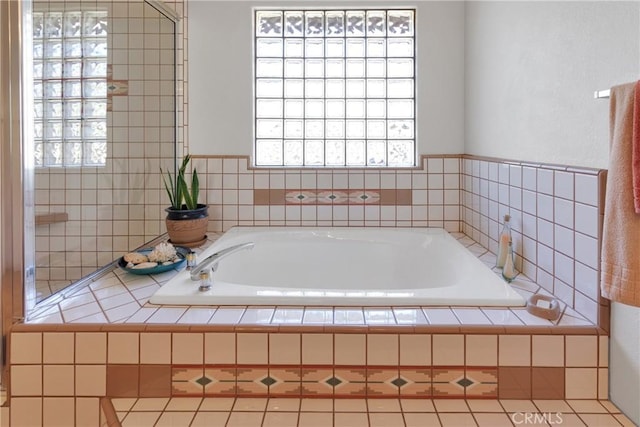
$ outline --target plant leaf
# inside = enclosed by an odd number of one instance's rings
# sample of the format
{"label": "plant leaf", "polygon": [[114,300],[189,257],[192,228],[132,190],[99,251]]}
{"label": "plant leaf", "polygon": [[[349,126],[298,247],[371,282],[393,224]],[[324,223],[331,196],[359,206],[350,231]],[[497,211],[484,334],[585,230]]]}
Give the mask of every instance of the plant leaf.
{"label": "plant leaf", "polygon": [[170,203],[172,207],[176,208],[175,197],[175,186],[174,181],[169,171],[167,169],[167,177],[164,176],[164,171],[160,168],[162,179],[169,198],[170,199]]}
{"label": "plant leaf", "polygon": [[194,209],[192,200],[191,195],[189,192],[184,176],[179,176],[178,179],[178,185],[185,202],[187,209]]}
{"label": "plant leaf", "polygon": [[191,197],[193,205],[193,209],[197,208],[199,192],[199,179],[197,173],[197,172],[194,168],[192,178],[192,180]]}

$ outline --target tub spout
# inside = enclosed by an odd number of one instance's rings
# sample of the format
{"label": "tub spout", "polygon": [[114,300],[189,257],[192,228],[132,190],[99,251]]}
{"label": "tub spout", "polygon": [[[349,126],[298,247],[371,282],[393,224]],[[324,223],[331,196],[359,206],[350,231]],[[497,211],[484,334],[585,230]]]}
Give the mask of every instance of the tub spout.
{"label": "tub spout", "polygon": [[244,243],[225,248],[211,255],[203,260],[199,263],[191,270],[190,275],[191,280],[196,281],[200,280],[200,273],[204,270],[210,267],[212,272],[216,271],[218,263],[221,259],[238,251],[244,249],[252,249],[254,245],[253,241],[252,242]]}

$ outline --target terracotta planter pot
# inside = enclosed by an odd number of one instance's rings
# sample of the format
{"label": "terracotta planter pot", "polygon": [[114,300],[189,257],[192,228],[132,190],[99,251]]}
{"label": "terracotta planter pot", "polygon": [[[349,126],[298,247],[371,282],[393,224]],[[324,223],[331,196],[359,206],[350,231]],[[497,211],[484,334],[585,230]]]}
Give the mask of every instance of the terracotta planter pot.
{"label": "terracotta planter pot", "polygon": [[171,208],[166,208],[167,215],[166,220],[166,228],[172,244],[180,246],[195,247],[202,245],[206,240],[206,234],[208,222],[208,206],[199,204],[197,209],[189,210],[183,205],[184,209],[178,210]]}

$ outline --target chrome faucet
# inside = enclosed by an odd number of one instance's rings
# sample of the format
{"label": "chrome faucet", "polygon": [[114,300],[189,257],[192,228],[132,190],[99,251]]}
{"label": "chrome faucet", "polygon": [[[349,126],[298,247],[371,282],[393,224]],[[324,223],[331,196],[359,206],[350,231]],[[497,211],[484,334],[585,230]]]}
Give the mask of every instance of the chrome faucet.
{"label": "chrome faucet", "polygon": [[221,259],[238,251],[244,249],[253,249],[254,243],[252,242],[248,242],[235,245],[221,250],[209,256],[203,260],[191,269],[190,276],[191,280],[196,281],[200,280],[200,273],[206,269],[211,265],[211,271],[214,272],[217,270],[218,263]]}

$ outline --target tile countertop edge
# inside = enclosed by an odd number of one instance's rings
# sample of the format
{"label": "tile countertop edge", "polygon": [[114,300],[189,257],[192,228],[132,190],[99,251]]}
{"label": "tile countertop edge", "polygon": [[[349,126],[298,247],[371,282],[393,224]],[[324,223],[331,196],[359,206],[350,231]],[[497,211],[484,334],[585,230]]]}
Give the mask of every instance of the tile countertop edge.
{"label": "tile countertop edge", "polygon": [[282,324],[260,325],[199,324],[195,325],[165,324],[93,324],[89,323],[43,324],[18,323],[11,326],[9,333],[44,332],[167,332],[184,333],[188,332],[271,333],[334,333],[357,334],[367,333],[372,334],[418,334],[422,333],[437,334],[500,334],[515,335],[519,334],[536,335],[609,335],[606,331],[596,326],[541,326],[519,325],[372,325],[294,325]]}

